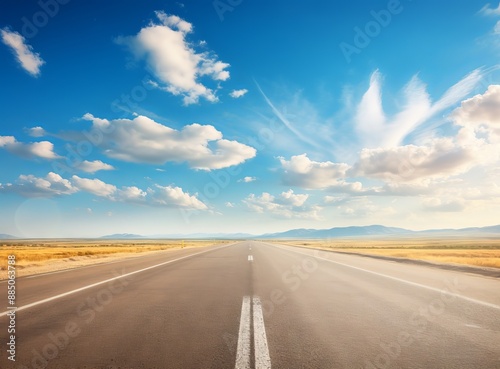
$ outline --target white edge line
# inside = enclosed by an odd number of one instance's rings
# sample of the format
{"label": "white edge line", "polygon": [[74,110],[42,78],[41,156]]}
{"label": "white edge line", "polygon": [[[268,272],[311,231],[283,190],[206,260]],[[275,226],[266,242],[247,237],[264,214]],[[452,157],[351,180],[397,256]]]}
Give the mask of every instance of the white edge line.
{"label": "white edge line", "polygon": [[253,296],[253,312],[254,334],[255,362],[255,369],[271,369],[271,363],[268,346],[263,315],[261,302],[259,297]]}
{"label": "white edge line", "polygon": [[[479,300],[454,293],[441,289],[402,279],[384,274],[368,270],[361,268],[338,262],[325,258],[300,252],[286,248],[281,246],[275,245],[270,244],[270,245],[287,250],[289,251],[323,260],[357,270],[394,280],[399,282],[418,287],[441,293],[450,296],[454,297],[470,302],[488,307],[495,309],[500,310],[500,306],[490,303]],[[314,250],[322,251],[318,249],[314,249]]]}
{"label": "white edge line", "polygon": [[[45,303],[79,292],[122,278],[165,265],[181,260],[212,251],[228,247],[235,244],[229,244],[231,245],[226,245],[213,249],[207,250],[197,253],[188,255],[183,257],[168,261],[148,267],[128,273],[124,274],[111,278],[98,282],[73,290],[64,293],[48,298],[25,305],[17,308],[16,311],[20,311]],[[5,311],[0,313],[0,317],[6,316],[9,311]]]}
{"label": "white edge line", "polygon": [[250,321],[250,296],[244,296],[242,304],[240,322],[236,358],[235,369],[250,369],[251,362],[250,357],[251,343],[250,336],[251,338]]}

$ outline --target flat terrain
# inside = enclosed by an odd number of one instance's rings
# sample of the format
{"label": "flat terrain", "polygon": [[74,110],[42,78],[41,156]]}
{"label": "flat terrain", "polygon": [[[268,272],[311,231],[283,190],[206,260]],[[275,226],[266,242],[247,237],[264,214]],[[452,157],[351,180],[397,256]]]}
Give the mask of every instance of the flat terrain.
{"label": "flat terrain", "polygon": [[183,248],[196,248],[209,246],[215,243],[227,243],[230,241],[186,240],[181,240],[75,240],[5,240],[0,242],[0,280],[7,279],[7,255],[16,254],[17,276],[23,276],[51,272],[112,261],[127,257],[136,257],[144,253],[152,253]]}
{"label": "flat terrain", "polygon": [[273,241],[284,244],[316,248],[334,251],[355,253],[432,261],[444,263],[452,263],[483,267],[500,268],[500,239],[460,239],[456,238],[442,239],[430,239],[426,238],[418,239],[399,239],[359,240],[309,240],[305,241],[301,240],[291,241]]}
{"label": "flat terrain", "polygon": [[[352,255],[260,242],[246,241],[205,247],[173,250],[50,274],[22,277],[17,279],[16,348],[16,363],[8,362],[5,349],[0,357],[1,368],[238,368],[410,368],[500,368],[500,279]],[[8,316],[0,311],[0,336],[3,342],[7,341]],[[7,296],[7,284],[0,281],[0,294]]]}

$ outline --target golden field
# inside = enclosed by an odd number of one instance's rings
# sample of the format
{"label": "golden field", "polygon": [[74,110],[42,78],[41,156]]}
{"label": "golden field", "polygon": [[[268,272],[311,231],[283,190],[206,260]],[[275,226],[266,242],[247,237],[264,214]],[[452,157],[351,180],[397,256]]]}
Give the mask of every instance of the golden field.
{"label": "golden field", "polygon": [[363,254],[367,254],[432,261],[436,262],[461,264],[484,267],[500,268],[500,239],[411,239],[361,240],[326,240],[276,241],[285,244],[317,248],[341,252],[349,252]]}
{"label": "golden field", "polygon": [[227,241],[188,240],[190,241],[176,240],[98,240],[94,241],[86,240],[81,241],[73,240],[34,240],[26,241],[11,240],[7,241],[0,241],[0,280],[7,277],[7,261],[8,255],[16,255],[17,276],[20,276],[52,271],[109,261],[118,258],[129,256],[137,256],[146,252],[156,252],[187,247],[203,247],[215,244],[230,243]]}

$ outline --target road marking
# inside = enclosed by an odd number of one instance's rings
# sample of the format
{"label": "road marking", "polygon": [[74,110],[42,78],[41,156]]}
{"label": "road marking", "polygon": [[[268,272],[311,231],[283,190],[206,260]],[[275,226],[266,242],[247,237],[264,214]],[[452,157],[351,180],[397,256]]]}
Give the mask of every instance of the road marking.
{"label": "road marking", "polygon": [[[181,260],[203,254],[209,252],[232,246],[234,244],[229,244],[217,248],[204,251],[193,254],[188,255],[183,257],[168,261],[160,263],[155,265],[121,275],[88,285],[83,287],[60,294],[52,297],[41,300],[19,307],[18,307],[16,311],[20,311],[64,297],[73,294],[119,279],[143,272],[152,269],[175,262]],[[0,317],[7,315],[9,311],[5,311],[0,313]]]}
{"label": "road marking", "polygon": [[253,329],[254,345],[255,369],[271,369],[271,362],[269,354],[268,346],[263,315],[262,305],[259,297],[255,296],[251,299],[248,295],[243,298],[241,313],[235,369],[251,369],[251,317],[252,319],[251,310],[253,306]]}
{"label": "road marking", "polygon": [[417,287],[426,289],[446,295],[454,297],[470,302],[495,309],[500,310],[500,306],[490,303],[447,291],[445,290],[433,287],[395,277],[380,273],[361,268],[338,262],[325,258],[293,250],[283,247],[277,245],[269,244],[269,245],[277,247],[292,252],[308,256],[327,261],[335,264],[344,266],[353,269],[365,272],[371,274],[383,277],[403,283]]}
{"label": "road marking", "polygon": [[248,257],[248,261],[253,262],[253,255],[249,255]]}
{"label": "road marking", "polygon": [[271,369],[271,362],[269,354],[263,315],[261,302],[259,298],[254,296],[253,299],[253,313],[254,335],[255,361],[255,369]]}
{"label": "road marking", "polygon": [[250,315],[251,301],[249,296],[245,296],[243,299],[240,322],[237,350],[235,369],[250,369],[251,361],[251,352],[251,338],[250,319]]}

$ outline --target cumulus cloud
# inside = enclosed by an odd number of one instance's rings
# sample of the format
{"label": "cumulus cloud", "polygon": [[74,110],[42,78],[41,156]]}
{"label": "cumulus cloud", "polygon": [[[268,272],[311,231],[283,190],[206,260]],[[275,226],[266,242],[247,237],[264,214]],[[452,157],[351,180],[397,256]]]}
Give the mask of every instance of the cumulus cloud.
{"label": "cumulus cloud", "polygon": [[10,48],[14,54],[17,60],[24,70],[34,77],[38,77],[40,74],[40,67],[45,63],[38,53],[34,52],[32,46],[26,43],[26,39],[22,35],[15,31],[11,31],[4,27],[0,32],[2,38],[2,42]]}
{"label": "cumulus cloud", "polygon": [[107,164],[99,160],[90,161],[84,160],[76,167],[79,169],[85,172],[90,173],[94,173],[101,170],[112,170],[116,169],[112,166],[113,165]]}
{"label": "cumulus cloud", "polygon": [[240,89],[238,90],[234,90],[229,93],[229,95],[233,98],[239,98],[244,96],[248,91],[247,89]]}
{"label": "cumulus cloud", "polygon": [[118,188],[114,185],[106,183],[101,180],[97,179],[82,178],[76,175],[72,176],[70,180],[62,178],[60,175],[50,172],[46,177],[42,178],[31,175],[21,175],[15,183],[0,184],[0,192],[5,192],[16,193],[25,197],[43,197],[48,198],[56,196],[67,195],[82,191],[113,201],[165,207],[194,209],[199,210],[208,210],[208,206],[198,199],[197,195],[192,195],[186,192],[181,187],[156,185],[152,188],[149,188],[145,191],[135,186]]}
{"label": "cumulus cloud", "polygon": [[98,179],[93,179],[81,178],[75,175],[72,178],[72,183],[80,190],[91,193],[97,196],[104,197],[109,197],[115,193],[117,189],[116,186],[108,184]]}
{"label": "cumulus cloud", "polygon": [[124,187],[120,190],[117,191],[116,198],[117,198],[122,201],[129,202],[137,202],[141,203],[145,201],[146,201],[147,192],[146,192],[135,186],[130,186],[132,187]]}
{"label": "cumulus cloud", "polygon": [[350,167],[348,164],[342,163],[334,163],[329,161],[323,162],[318,162],[310,160],[306,154],[300,154],[302,155],[292,156],[289,161],[282,157],[279,158],[284,171],[283,176],[283,180],[286,185],[297,186],[309,189],[317,189],[330,187],[338,184],[338,180],[345,177]]}
{"label": "cumulus cloud", "polygon": [[185,193],[180,187],[165,186],[167,187],[156,185],[154,189],[150,189],[148,192],[151,197],[154,204],[168,206],[172,206],[193,209],[202,210],[206,210],[209,208],[194,195],[190,195],[189,193]]}
{"label": "cumulus cloud", "polygon": [[42,178],[31,175],[20,175],[17,181],[13,184],[9,183],[5,184],[0,184],[0,192],[13,192],[25,197],[50,197],[64,195],[68,195],[76,192],[79,190],[68,180],[55,173],[49,172],[46,177]]}
{"label": "cumulus cloud", "polygon": [[42,137],[46,135],[47,133],[42,127],[38,126],[36,127],[31,127],[33,128],[26,129],[27,133],[32,137]]}
{"label": "cumulus cloud", "polygon": [[163,89],[175,95],[181,95],[185,105],[197,103],[200,97],[212,102],[219,101],[214,90],[206,86],[200,81],[201,77],[206,76],[217,82],[226,80],[231,76],[227,70],[230,65],[221,61],[212,52],[197,52],[192,44],[187,40],[187,36],[193,32],[192,24],[174,15],[169,15],[157,10],[158,23],[152,22],[147,26],[141,29],[137,35],[117,38],[116,42],[126,46],[139,59],[145,59],[149,69],[153,71],[159,83],[154,81],[153,85]]}
{"label": "cumulus cloud", "polygon": [[486,134],[489,142],[496,143],[500,143],[500,85],[491,85],[484,94],[479,94],[462,102],[461,106],[452,113],[452,118],[456,124],[463,127],[472,129],[477,135]]}
{"label": "cumulus cloud", "polygon": [[309,206],[305,204],[309,196],[306,194],[295,194],[291,189],[276,196],[276,197],[266,192],[262,193],[259,197],[252,193],[244,199],[243,202],[249,209],[258,213],[269,213],[279,217],[287,218],[318,219],[320,218],[319,214],[321,207],[314,205]]}
{"label": "cumulus cloud", "polygon": [[413,181],[428,178],[444,178],[454,175],[466,172],[473,166],[476,158],[475,151],[469,148],[458,145],[450,138],[433,139],[428,145],[419,146],[415,145],[408,145],[391,148],[365,149],[361,151],[359,159],[352,171],[352,175],[363,176],[396,182]]}
{"label": "cumulus cloud", "polygon": [[[256,155],[256,149],[238,142],[224,139],[222,133],[210,125],[201,125],[196,123],[186,126],[181,130],[176,130],[156,122],[146,116],[137,116],[133,120],[127,119],[110,120],[97,118],[90,114],[86,114],[83,119],[93,122],[90,135],[103,136],[97,146],[102,149],[105,155],[111,158],[129,162],[155,164],[164,164],[168,162],[187,162],[191,168],[204,170],[221,169],[242,163]],[[85,139],[76,133],[66,133],[67,137],[73,139]],[[108,133],[102,135],[103,130]]]}
{"label": "cumulus cloud", "polygon": [[44,141],[32,143],[25,143],[19,142],[12,136],[0,136],[0,148],[4,148],[8,151],[12,153],[21,157],[28,158],[56,159],[60,157],[54,152],[54,145],[48,141]]}
{"label": "cumulus cloud", "polygon": [[243,178],[238,180],[238,182],[242,182],[247,183],[252,182],[257,180],[257,178],[255,177],[247,176]]}
{"label": "cumulus cloud", "polygon": [[225,205],[225,206],[230,208],[234,208],[234,204],[230,202],[226,202]]}

